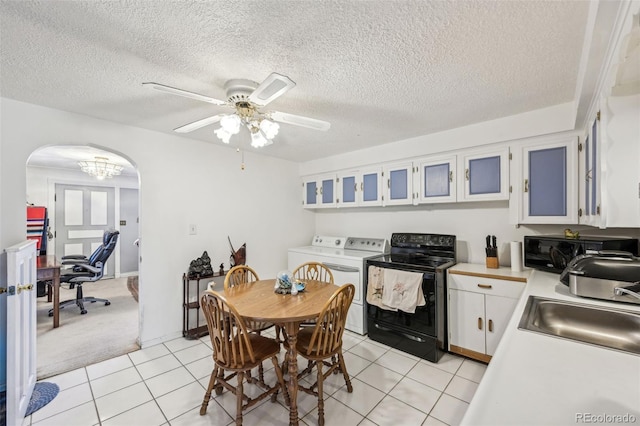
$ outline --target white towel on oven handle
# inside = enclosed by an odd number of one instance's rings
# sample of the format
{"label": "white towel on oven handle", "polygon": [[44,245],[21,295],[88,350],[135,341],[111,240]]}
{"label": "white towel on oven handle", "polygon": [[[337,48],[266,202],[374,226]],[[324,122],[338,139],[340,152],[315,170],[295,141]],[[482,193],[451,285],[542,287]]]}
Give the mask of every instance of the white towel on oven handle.
{"label": "white towel on oven handle", "polygon": [[426,304],[422,288],[423,274],[387,268],[383,268],[383,282],[382,303],[389,307],[411,313],[415,313],[416,306],[423,306]]}
{"label": "white towel on oven handle", "polygon": [[377,306],[383,309],[393,311],[397,311],[397,309],[392,308],[383,304],[382,299],[383,298],[384,282],[383,269],[376,266],[368,266],[368,282],[366,300],[368,304]]}

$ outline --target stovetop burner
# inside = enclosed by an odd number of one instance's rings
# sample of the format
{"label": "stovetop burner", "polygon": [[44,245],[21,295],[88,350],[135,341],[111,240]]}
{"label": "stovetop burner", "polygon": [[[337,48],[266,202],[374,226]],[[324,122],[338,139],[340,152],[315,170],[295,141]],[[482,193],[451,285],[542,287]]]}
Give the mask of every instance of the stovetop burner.
{"label": "stovetop burner", "polygon": [[418,267],[432,270],[443,264],[456,261],[456,237],[451,235],[429,234],[394,233],[391,238],[392,244],[390,253],[379,256],[369,259],[370,263],[374,262],[379,265],[386,264],[390,267]]}

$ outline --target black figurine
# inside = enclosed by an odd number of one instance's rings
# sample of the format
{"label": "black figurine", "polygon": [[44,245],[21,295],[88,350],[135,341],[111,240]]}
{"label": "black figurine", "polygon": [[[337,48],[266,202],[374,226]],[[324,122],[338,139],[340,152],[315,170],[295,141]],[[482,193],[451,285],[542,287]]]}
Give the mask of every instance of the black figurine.
{"label": "black figurine", "polygon": [[219,269],[219,275],[222,276],[224,275],[224,263],[221,263]]}

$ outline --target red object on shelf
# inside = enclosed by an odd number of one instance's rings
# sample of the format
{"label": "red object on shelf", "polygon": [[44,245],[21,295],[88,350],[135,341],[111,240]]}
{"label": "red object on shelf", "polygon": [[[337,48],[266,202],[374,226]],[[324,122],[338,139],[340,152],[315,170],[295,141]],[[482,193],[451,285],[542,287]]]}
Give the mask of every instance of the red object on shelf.
{"label": "red object on shelf", "polygon": [[37,248],[42,255],[43,250],[46,254],[46,245],[47,237],[46,233],[48,220],[47,215],[47,208],[40,206],[27,206],[27,239],[37,240]]}

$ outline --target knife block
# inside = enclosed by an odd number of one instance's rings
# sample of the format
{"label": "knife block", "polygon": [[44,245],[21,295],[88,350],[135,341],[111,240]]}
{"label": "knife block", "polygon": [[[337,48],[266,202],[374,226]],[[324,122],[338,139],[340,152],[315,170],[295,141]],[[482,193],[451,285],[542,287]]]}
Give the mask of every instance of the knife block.
{"label": "knife block", "polygon": [[489,268],[495,269],[499,268],[499,266],[498,257],[491,257],[487,256],[486,259],[486,267]]}

